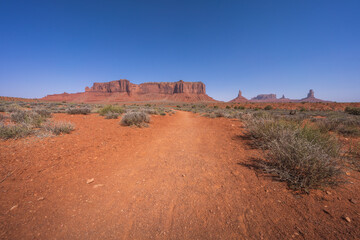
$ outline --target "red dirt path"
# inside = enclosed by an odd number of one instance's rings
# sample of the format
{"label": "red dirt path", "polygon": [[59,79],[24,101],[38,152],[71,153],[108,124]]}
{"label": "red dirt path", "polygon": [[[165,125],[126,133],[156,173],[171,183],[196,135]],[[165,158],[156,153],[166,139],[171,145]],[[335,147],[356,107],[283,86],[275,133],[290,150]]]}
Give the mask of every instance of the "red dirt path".
{"label": "red dirt path", "polygon": [[[256,172],[241,164],[250,162],[251,157],[260,154],[255,150],[251,150],[241,137],[243,130],[239,121],[226,119],[210,119],[186,112],[178,112],[172,116],[154,116],[149,128],[132,128],[120,126],[117,120],[107,120],[97,115],[79,116],[60,114],[55,115],[55,119],[68,120],[76,124],[76,130],[70,134],[57,137],[41,139],[33,137],[20,140],[0,141],[1,179],[12,172],[0,185],[0,239],[231,239],[360,239],[360,173],[349,171],[348,183],[328,192],[315,191],[308,195],[295,195],[284,184],[262,176],[257,176]],[[345,215],[350,218],[351,222],[344,221]],[[92,178],[94,182],[87,184],[87,180]]]}

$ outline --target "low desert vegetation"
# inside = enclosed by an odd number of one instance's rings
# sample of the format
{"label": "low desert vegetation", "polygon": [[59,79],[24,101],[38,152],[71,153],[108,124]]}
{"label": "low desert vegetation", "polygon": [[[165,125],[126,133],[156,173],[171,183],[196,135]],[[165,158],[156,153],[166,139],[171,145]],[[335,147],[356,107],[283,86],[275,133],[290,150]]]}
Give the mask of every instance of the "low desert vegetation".
{"label": "low desert vegetation", "polygon": [[119,106],[113,105],[108,105],[102,108],[98,111],[101,116],[106,116],[106,118],[111,118],[117,115],[117,117],[125,112],[125,109]]}
{"label": "low desert vegetation", "polygon": [[334,137],[327,133],[323,133],[318,129],[309,126],[283,120],[276,120],[270,117],[251,118],[245,122],[248,134],[260,148],[264,150],[266,160],[259,165],[265,172],[273,174],[281,180],[286,181],[290,187],[294,189],[307,191],[314,188],[320,188],[326,186],[338,184],[341,180],[340,176],[342,172],[340,161],[340,145]]}
{"label": "low desert vegetation", "polygon": [[19,110],[12,112],[10,115],[11,121],[16,123],[25,124],[31,125],[35,127],[40,127],[41,125],[46,119],[48,115],[42,115],[34,111],[26,110]]}
{"label": "low desert vegetation", "polygon": [[91,113],[91,109],[87,107],[75,107],[67,109],[67,113],[70,114],[81,114],[86,115],[90,113]]}
{"label": "low desert vegetation", "polygon": [[345,110],[345,112],[353,115],[360,115],[360,107],[346,107]]}
{"label": "low desert vegetation", "polygon": [[146,127],[150,121],[150,116],[146,113],[142,111],[139,111],[135,112],[129,112],[123,115],[123,116],[120,123],[125,126],[134,126],[132,125],[139,127]]}
{"label": "low desert vegetation", "polygon": [[5,125],[4,123],[0,122],[0,138],[5,140],[10,139],[15,139],[25,137],[31,135],[34,131],[29,125],[23,124],[11,124]]}
{"label": "low desert vegetation", "polygon": [[26,137],[31,135],[42,136],[54,135],[58,135],[62,133],[69,133],[75,128],[71,123],[63,122],[53,122],[48,119],[52,117],[52,112],[46,107],[48,103],[32,103],[32,105],[28,104],[19,103],[19,105],[11,104],[7,104],[5,108],[5,115],[1,115],[0,130],[0,138],[5,140],[10,139],[16,139]]}
{"label": "low desert vegetation", "polygon": [[47,132],[55,135],[59,135],[63,133],[68,134],[75,129],[74,125],[72,123],[68,122],[63,122],[61,121],[57,122],[47,121],[42,125],[42,129]]}

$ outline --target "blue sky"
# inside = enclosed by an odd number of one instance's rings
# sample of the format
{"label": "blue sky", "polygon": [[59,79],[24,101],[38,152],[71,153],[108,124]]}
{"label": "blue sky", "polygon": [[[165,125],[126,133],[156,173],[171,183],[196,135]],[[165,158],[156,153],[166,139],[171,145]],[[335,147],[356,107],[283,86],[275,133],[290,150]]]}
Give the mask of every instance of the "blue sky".
{"label": "blue sky", "polygon": [[360,101],[360,1],[342,0],[337,1],[307,0],[296,1],[282,0],[261,0],[177,1],[173,0],[155,1],[142,0],[116,1],[80,1],[52,0],[36,1],[0,0],[0,96],[31,97],[42,97],[48,94],[67,92],[78,92],[95,82],[102,82],[124,78],[136,83],[151,81],[203,81],[206,85],[208,94],[215,99],[227,101],[235,97],[240,88],[246,98],[250,98],[262,93],[276,93],[279,97],[284,93],[287,98],[304,98],[310,88],[315,89],[315,96],[322,99],[338,101]]}

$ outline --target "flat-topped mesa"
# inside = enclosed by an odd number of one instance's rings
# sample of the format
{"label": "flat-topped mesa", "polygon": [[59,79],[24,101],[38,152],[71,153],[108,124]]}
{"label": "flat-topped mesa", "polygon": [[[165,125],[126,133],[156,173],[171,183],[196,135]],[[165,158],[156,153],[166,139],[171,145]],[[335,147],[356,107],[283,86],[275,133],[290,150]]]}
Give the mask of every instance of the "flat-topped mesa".
{"label": "flat-topped mesa", "polygon": [[125,92],[131,95],[132,93],[145,94],[149,93],[172,94],[180,93],[199,94],[206,94],[205,85],[201,82],[185,82],[181,80],[177,82],[152,82],[139,84],[139,85],[131,83],[129,80],[123,79],[114,81],[101,83],[94,83],[91,88],[87,87],[85,88],[85,92],[103,92],[110,93],[121,92]]}
{"label": "flat-topped mesa", "polygon": [[94,83],[92,87],[86,87],[85,92],[70,94],[59,94],[49,95],[43,98],[44,100],[55,101],[93,102],[111,102],[134,101],[172,101],[187,102],[210,101],[216,101],[206,94],[205,84],[201,82],[185,82],[182,80],[175,82],[150,82],[139,84],[132,84],[127,78],[113,81],[100,83]]}
{"label": "flat-topped mesa", "polygon": [[276,95],[277,94],[261,94],[251,99],[253,101],[275,101],[277,100]]}
{"label": "flat-topped mesa", "polygon": [[241,90],[239,90],[238,95],[235,99],[233,99],[230,101],[228,102],[236,102],[234,103],[239,102],[244,102],[248,100],[246,98],[242,96],[242,94]]}

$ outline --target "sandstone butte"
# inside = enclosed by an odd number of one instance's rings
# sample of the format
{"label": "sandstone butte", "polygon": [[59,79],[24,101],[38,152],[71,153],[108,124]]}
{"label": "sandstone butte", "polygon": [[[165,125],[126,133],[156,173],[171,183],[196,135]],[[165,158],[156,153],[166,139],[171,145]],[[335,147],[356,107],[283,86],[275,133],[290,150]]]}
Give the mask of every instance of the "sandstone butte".
{"label": "sandstone butte", "polygon": [[125,79],[121,79],[113,81],[100,83],[94,83],[92,87],[86,87],[85,92],[73,93],[67,93],[48,95],[41,100],[50,101],[86,102],[97,102],[101,103],[116,102],[149,101],[163,101],[186,102],[209,102],[216,101],[206,94],[205,84],[201,82],[185,82],[181,80],[177,82],[150,82],[139,84],[135,84]]}
{"label": "sandstone butte", "polygon": [[244,97],[243,97],[241,92],[239,89],[239,93],[237,97],[229,102],[237,103],[246,102],[330,102],[328,101],[323,100],[316,98],[315,99],[314,92],[311,88],[308,93],[307,97],[300,99],[301,100],[296,99],[292,99],[286,98],[285,98],[284,94],[281,98],[277,98],[275,94],[262,94],[258,95],[255,97],[248,100]]}

